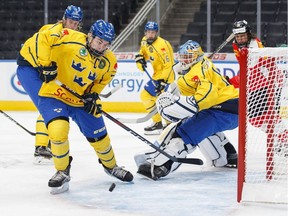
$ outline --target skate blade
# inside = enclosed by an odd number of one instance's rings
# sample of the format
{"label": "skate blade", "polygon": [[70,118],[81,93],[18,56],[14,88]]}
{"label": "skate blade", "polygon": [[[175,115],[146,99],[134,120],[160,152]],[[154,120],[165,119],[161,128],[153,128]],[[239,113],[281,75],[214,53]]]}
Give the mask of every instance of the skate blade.
{"label": "skate blade", "polygon": [[69,182],[65,182],[62,186],[58,187],[51,187],[51,189],[50,194],[54,195],[63,193],[69,190]]}
{"label": "skate blade", "polygon": [[36,156],[38,157],[34,157],[34,159],[33,163],[36,165],[52,165],[53,163],[52,157],[51,159],[40,156]]}

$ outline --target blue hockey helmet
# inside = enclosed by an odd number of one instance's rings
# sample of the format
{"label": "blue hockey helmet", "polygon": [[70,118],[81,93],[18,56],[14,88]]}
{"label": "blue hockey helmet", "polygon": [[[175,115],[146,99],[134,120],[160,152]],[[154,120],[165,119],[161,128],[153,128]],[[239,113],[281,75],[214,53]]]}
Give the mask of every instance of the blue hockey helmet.
{"label": "blue hockey helmet", "polygon": [[81,22],[83,18],[83,13],[80,7],[72,5],[71,5],[67,7],[64,13],[64,14],[63,18],[66,19],[68,18],[72,20]]}
{"label": "blue hockey helmet", "polygon": [[111,44],[115,38],[115,33],[114,26],[110,23],[107,22],[103,20],[97,20],[91,27],[89,33],[91,33],[93,38],[98,37],[104,40],[109,42]]}
{"label": "blue hockey helmet", "polygon": [[188,41],[179,47],[178,55],[178,59],[183,69],[187,69],[198,62],[203,58],[204,54],[204,53],[201,47],[197,42],[192,40],[188,40]]}
{"label": "blue hockey helmet", "polygon": [[[110,45],[113,41],[115,37],[115,35],[114,26],[110,23],[107,22],[103,20],[98,20],[91,26],[87,39],[87,48],[92,55],[97,57],[100,56],[104,55],[105,51],[109,48],[109,43]],[[97,49],[91,47],[91,44],[93,40],[95,37],[99,38],[108,42],[107,45],[108,45],[105,49],[101,50],[97,50]]]}
{"label": "blue hockey helmet", "polygon": [[159,28],[157,23],[152,21],[148,21],[145,26],[145,31],[150,30],[158,31]]}

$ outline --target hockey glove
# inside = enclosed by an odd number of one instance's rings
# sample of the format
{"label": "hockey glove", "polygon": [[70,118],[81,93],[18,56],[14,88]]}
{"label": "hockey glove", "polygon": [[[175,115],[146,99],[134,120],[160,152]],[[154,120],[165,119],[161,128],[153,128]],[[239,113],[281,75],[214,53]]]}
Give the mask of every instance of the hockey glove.
{"label": "hockey glove", "polygon": [[135,60],[137,64],[141,64],[144,70],[145,67],[146,69],[147,67],[147,63],[143,55],[139,54],[138,53],[135,57]]}
{"label": "hockey glove", "polygon": [[156,80],[154,81],[155,87],[155,91],[156,95],[160,95],[163,90],[164,90],[167,85],[168,84],[164,82],[164,79],[159,79],[161,80]]}
{"label": "hockey glove", "polygon": [[40,78],[43,82],[47,83],[55,79],[57,75],[57,67],[56,62],[52,62],[52,66],[49,66],[41,67],[38,69],[40,74],[39,73]]}
{"label": "hockey glove", "polygon": [[102,104],[99,103],[100,101],[99,95],[96,93],[87,93],[82,96],[82,97],[84,100],[84,111],[85,111],[90,114],[96,117],[99,117],[102,112]]}
{"label": "hockey glove", "polygon": [[177,96],[172,94],[168,92],[163,92],[157,99],[156,104],[158,111],[163,118],[168,121],[172,122],[176,122],[180,120],[182,120],[189,117],[192,117],[198,112],[199,108],[193,96]]}

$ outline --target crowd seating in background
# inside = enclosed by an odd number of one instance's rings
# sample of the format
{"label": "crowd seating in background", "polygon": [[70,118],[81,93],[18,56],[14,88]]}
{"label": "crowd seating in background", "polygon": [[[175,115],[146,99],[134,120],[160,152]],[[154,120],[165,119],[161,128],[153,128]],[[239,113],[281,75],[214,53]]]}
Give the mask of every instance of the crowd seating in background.
{"label": "crowd seating in background", "polygon": [[[1,22],[0,29],[0,39],[1,43],[0,50],[0,59],[16,59],[18,53],[23,43],[44,25],[44,0],[27,0],[23,1],[17,0],[0,0],[0,18]],[[63,17],[64,10],[71,4],[81,7],[84,14],[82,30],[84,33],[88,32],[91,25],[98,19],[104,19],[104,0],[71,0],[67,1],[63,0],[48,0],[48,7],[49,11],[48,16],[48,23],[55,23]],[[129,16],[134,13],[138,4],[145,0],[109,0],[109,15],[108,20],[114,24],[116,33],[118,35],[122,27],[128,23]]]}
{"label": "crowd seating in background", "polygon": [[[257,18],[256,14],[257,12],[257,0],[211,0],[211,51],[215,50],[232,32],[232,26],[234,21],[246,19],[252,28],[252,33],[257,33],[257,28],[256,24]],[[287,0],[262,0],[261,5],[262,12],[261,15],[261,39],[265,46],[270,47],[280,46],[282,44],[287,44]],[[207,30],[207,5],[206,1],[203,1],[200,7],[200,11],[195,13],[194,20],[189,23],[186,33],[181,35],[181,44],[185,42],[189,39],[195,40],[201,44],[204,51],[207,50],[206,40],[207,36],[206,34]],[[220,52],[232,52],[231,46],[225,46]]]}

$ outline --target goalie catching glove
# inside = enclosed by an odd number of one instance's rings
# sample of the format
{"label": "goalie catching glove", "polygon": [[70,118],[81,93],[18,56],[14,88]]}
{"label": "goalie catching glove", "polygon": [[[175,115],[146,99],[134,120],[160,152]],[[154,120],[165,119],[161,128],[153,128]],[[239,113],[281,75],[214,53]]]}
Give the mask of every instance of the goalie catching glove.
{"label": "goalie catching glove", "polygon": [[82,96],[82,97],[84,100],[84,111],[85,111],[90,114],[96,117],[99,117],[102,112],[102,104],[99,103],[100,101],[99,95],[96,93],[87,93]]}
{"label": "goalie catching glove", "polygon": [[52,62],[52,65],[50,66],[39,67],[38,70],[40,74],[39,75],[40,79],[44,82],[47,83],[55,79],[57,75],[57,67],[56,62]]}
{"label": "goalie catching glove", "polygon": [[172,122],[176,122],[183,119],[194,116],[198,111],[199,109],[197,104],[193,96],[180,96],[174,95],[168,92],[163,92],[157,99],[156,104],[158,111],[163,118],[168,121]]}

